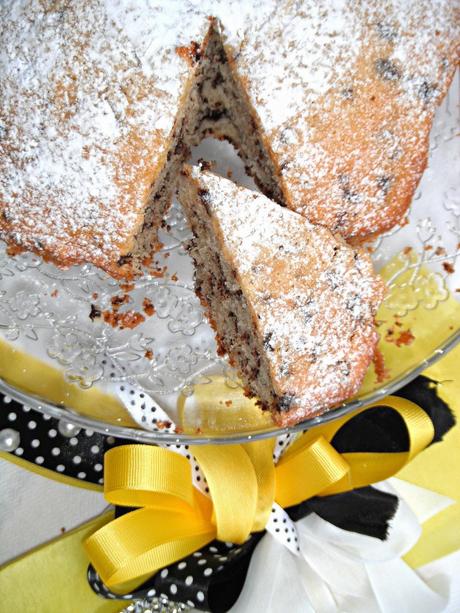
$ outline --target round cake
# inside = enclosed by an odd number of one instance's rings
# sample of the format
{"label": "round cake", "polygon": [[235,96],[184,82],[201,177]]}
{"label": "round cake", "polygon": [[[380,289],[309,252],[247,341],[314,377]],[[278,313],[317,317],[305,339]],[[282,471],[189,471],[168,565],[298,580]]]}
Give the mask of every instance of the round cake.
{"label": "round cake", "polygon": [[352,241],[361,241],[389,229],[403,218],[426,163],[428,137],[434,111],[445,92],[456,66],[459,34],[458,4],[449,0],[412,0],[389,4],[372,0],[244,1],[130,1],[4,0],[0,6],[0,237],[9,244],[11,253],[31,250],[61,266],[89,262],[120,278],[134,276],[158,245],[157,231],[169,206],[176,176],[192,145],[208,134],[233,141],[262,191],[274,200]]}

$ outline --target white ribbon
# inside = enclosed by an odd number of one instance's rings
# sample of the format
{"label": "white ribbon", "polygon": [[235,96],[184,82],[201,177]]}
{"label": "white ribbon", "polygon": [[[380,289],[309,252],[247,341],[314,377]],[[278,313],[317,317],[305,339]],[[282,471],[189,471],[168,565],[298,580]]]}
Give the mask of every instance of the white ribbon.
{"label": "white ribbon", "polygon": [[449,591],[445,578],[433,571],[427,575],[411,569],[401,558],[418,540],[421,530],[421,523],[455,502],[446,497],[396,479],[376,485],[380,490],[399,495],[398,509],[390,524],[388,537],[385,541],[341,529],[313,514],[295,523],[301,551],[296,555],[268,532],[259,543],[252,557],[245,584],[238,600],[231,613],[247,613],[252,611],[302,613],[434,613],[443,611],[447,608]]}

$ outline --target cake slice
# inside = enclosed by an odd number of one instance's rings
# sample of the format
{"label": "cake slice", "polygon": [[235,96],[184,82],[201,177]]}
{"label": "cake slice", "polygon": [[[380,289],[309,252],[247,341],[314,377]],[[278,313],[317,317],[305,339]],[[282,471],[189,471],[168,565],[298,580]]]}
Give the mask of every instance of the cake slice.
{"label": "cake slice", "polygon": [[374,353],[377,337],[373,319],[384,293],[384,282],[374,273],[369,256],[362,250],[352,248],[325,228],[313,225],[300,215],[273,202],[261,194],[238,186],[201,168],[185,166],[179,179],[179,197],[193,233],[188,249],[196,267],[195,289],[216,332],[219,353],[228,355],[230,363],[238,370],[248,395],[258,397],[263,408],[270,409],[279,425],[290,425],[322,412],[348,398],[358,390]]}

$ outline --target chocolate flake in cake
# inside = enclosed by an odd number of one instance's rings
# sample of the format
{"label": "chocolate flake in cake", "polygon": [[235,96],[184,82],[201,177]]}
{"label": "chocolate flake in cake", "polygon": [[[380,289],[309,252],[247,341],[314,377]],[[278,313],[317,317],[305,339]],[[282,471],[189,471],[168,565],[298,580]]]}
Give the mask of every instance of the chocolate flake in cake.
{"label": "chocolate flake in cake", "polygon": [[396,65],[396,64],[387,58],[383,59],[378,59],[375,64],[376,71],[381,78],[388,81],[398,81],[401,77],[401,73],[400,69]]}
{"label": "chocolate flake in cake", "polygon": [[[186,167],[179,180],[179,196],[194,236],[190,243],[190,252],[196,267],[196,287],[216,335],[220,355],[227,354],[230,362],[239,372],[247,393],[258,398],[262,407],[271,410],[276,422],[283,425],[295,423],[341,402],[356,392],[372,359],[377,340],[374,317],[384,292],[384,284],[374,272],[368,255],[360,249],[353,249],[325,228],[311,224],[300,215],[269,200],[265,196],[237,186],[228,180],[199,169]],[[206,207],[201,195],[206,190]]]}

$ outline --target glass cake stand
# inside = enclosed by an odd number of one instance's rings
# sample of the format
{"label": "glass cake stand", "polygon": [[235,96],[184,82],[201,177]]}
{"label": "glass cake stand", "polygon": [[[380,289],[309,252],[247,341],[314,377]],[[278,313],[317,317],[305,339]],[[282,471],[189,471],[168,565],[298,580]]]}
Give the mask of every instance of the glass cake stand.
{"label": "glass cake stand", "polygon": [[[460,254],[460,149],[456,137],[459,130],[458,73],[449,93],[437,113],[431,136],[429,164],[416,193],[407,221],[368,246],[375,265],[387,281],[389,292],[378,314],[380,337],[379,350],[385,364],[370,368],[360,392],[345,403],[289,429],[275,427],[267,413],[260,411],[252,400],[245,399],[234,371],[217,355],[213,333],[193,292],[193,268],[182,244],[189,234],[179,205],[175,201],[166,219],[168,228],[161,237],[164,246],[156,256],[155,269],[148,272],[130,288],[122,287],[102,272],[88,265],[60,271],[31,253],[9,258],[0,245],[0,391],[31,407],[58,419],[118,437],[153,443],[225,443],[246,441],[314,427],[397,391],[460,342],[460,266],[455,267]],[[207,139],[193,153],[193,159],[217,160],[215,171],[227,176],[229,169],[236,182],[255,188],[230,145]],[[119,330],[104,322],[104,315],[134,313],[141,323],[132,329]]]}

